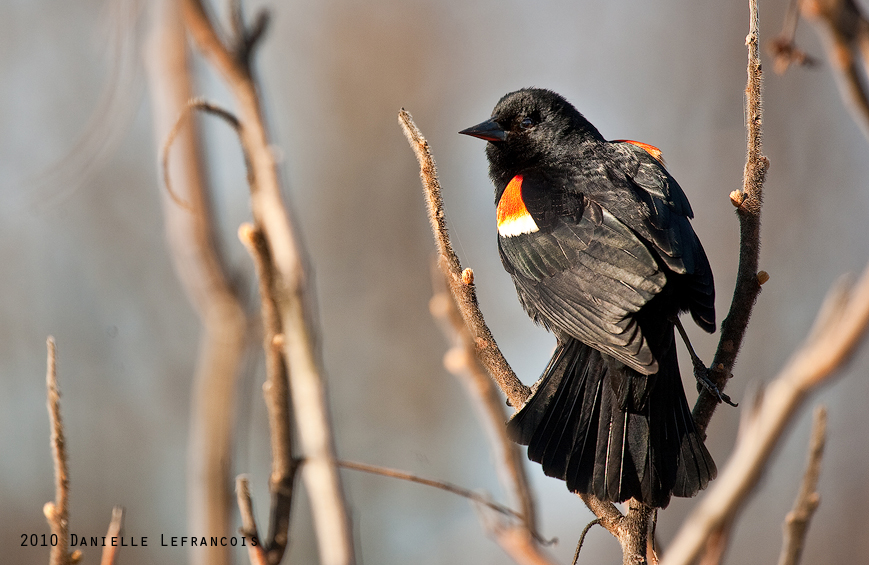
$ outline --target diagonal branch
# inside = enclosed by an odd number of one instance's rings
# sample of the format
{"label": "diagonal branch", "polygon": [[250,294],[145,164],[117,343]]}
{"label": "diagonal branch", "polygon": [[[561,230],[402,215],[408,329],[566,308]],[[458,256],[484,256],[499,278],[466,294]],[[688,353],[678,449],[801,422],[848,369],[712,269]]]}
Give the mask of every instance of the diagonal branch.
{"label": "diagonal branch", "polygon": [[[428,144],[408,112],[403,109],[399,112],[399,122],[420,164],[420,174],[426,198],[429,217],[438,250],[438,264],[448,281],[450,290],[466,327],[473,340],[476,356],[508,399],[511,406],[518,410],[530,395],[531,389],[523,384],[512,370],[495,342],[479,308],[473,282],[473,272],[469,269],[462,270],[459,260],[452,248],[449,238],[436,166]],[[624,552],[625,560],[641,547],[645,548],[648,526],[647,512],[629,511],[627,520],[612,503],[602,501],[590,495],[579,495],[585,504],[601,520],[601,524],[617,538],[624,548],[633,548]],[[636,538],[635,534],[643,539]],[[643,519],[647,520],[641,525]]]}
{"label": "diagonal branch", "polygon": [[470,269],[462,270],[460,262],[452,248],[447,229],[440,186],[435,163],[427,142],[415,124],[410,114],[403,109],[399,113],[399,122],[416,156],[420,166],[420,173],[425,193],[429,217],[437,245],[439,266],[448,279],[450,290],[455,300],[465,324],[470,332],[475,345],[476,354],[508,399],[510,405],[517,409],[522,406],[530,394],[530,389],[521,382],[512,370],[498,347],[480,311],[473,282],[473,274]]}
{"label": "diagonal branch", "polygon": [[[270,563],[266,555],[266,550],[260,543],[260,539],[255,520],[248,478],[243,475],[236,477],[236,485],[237,503],[240,509],[242,524],[240,531],[243,535],[251,539],[253,541],[247,545],[248,549],[248,555],[251,565],[267,565]],[[256,543],[252,542],[256,539]]]}
{"label": "diagonal branch", "polygon": [[552,560],[538,547],[539,538],[536,534],[534,502],[524,467],[522,454],[519,446],[508,438],[504,423],[506,419],[503,402],[485,368],[475,354],[475,346],[469,332],[447,287],[448,282],[439,269],[432,273],[435,291],[430,303],[430,311],[435,318],[440,321],[443,331],[454,344],[444,357],[444,364],[464,385],[489,440],[497,473],[503,488],[513,504],[520,509],[521,522],[500,520],[488,528],[503,549],[519,563],[549,564]]}
{"label": "diagonal branch", "polygon": [[869,327],[869,266],[854,287],[842,280],[830,290],[807,340],[764,392],[739,439],[733,453],[724,470],[678,533],[664,559],[667,565],[688,564],[696,558],[709,535],[718,530],[738,513],[760,477],[787,425],[797,413],[811,392],[828,380],[850,359]]}

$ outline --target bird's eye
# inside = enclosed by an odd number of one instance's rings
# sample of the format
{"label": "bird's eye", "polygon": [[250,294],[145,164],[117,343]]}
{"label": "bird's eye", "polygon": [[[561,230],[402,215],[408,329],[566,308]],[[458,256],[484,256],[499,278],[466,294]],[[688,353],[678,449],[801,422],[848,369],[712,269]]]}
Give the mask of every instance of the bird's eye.
{"label": "bird's eye", "polygon": [[536,122],[533,118],[529,117],[524,117],[520,122],[520,128],[524,130],[528,129],[536,125]]}

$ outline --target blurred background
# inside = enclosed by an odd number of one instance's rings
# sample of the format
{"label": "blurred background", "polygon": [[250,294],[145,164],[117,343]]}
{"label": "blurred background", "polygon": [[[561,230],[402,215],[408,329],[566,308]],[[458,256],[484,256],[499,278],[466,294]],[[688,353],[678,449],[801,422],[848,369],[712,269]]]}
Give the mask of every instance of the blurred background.
{"label": "blurred background", "polygon": [[[447,343],[428,312],[432,247],[415,160],[395,120],[405,106],[430,142],[439,166],[454,245],[465,266],[474,268],[483,311],[508,360],[526,384],[535,381],[555,342],[523,314],[496,252],[493,196],[481,142],[455,133],[486,118],[502,94],[526,86],[546,87],[565,95],[606,137],[638,139],[659,146],[696,211],[694,224],[715,271],[719,322],[729,306],[738,252],[738,223],[727,195],[741,186],[745,149],[743,115],[748,9],[743,3],[498,1],[323,0],[267,3],[274,20],[256,58],[258,74],[289,202],[312,259],[322,343],[339,457],[396,468],[501,496],[488,446],[461,385],[441,365]],[[0,550],[6,563],[45,563],[47,548],[20,547],[22,534],[49,533],[41,507],[54,496],[45,389],[45,338],[55,335],[70,463],[72,533],[104,536],[113,504],[127,507],[126,534],[149,537],[149,547],[122,550],[120,564],[184,563],[188,549],[159,547],[159,535],[205,535],[185,527],[185,474],[191,382],[200,335],[199,322],[176,277],[165,244],[156,149],[142,56],[151,5],[127,0],[63,2],[6,0],[0,4],[0,460]],[[728,392],[738,402],[772,378],[803,339],[828,287],[844,272],[861,272],[869,257],[869,146],[842,105],[827,63],[777,76],[766,64],[764,150],[772,163],[766,185],[761,268],[769,272]],[[450,494],[395,480],[343,471],[360,564],[504,563],[508,558],[484,532],[470,503]],[[819,489],[822,501],[808,535],[805,563],[840,563],[869,552],[867,532],[869,355],[864,348],[840,378],[810,400],[829,406],[829,438]],[[795,422],[735,529],[729,563],[771,563],[781,548],[781,522],[792,504],[803,471],[810,419],[808,409]],[[250,217],[243,165],[236,140],[226,124],[204,120],[209,173],[223,250],[251,309],[258,308],[252,265],[236,236],[237,226]],[[261,529],[267,523],[268,433],[262,398],[263,363],[254,355],[240,381],[233,473],[250,473]],[[580,530],[594,516],[557,481],[530,465],[543,536],[560,540],[550,551],[562,562],[569,562]],[[316,550],[306,498],[300,494],[294,509],[289,562],[315,563]],[[740,410],[722,406],[711,423],[707,444],[721,468],[733,446]],[[598,528],[589,535],[580,562],[621,562],[618,544]],[[659,516],[658,533],[665,547],[695,501],[677,499]],[[772,0],[760,4],[761,42],[778,35],[788,1]],[[232,109],[220,80],[199,61],[196,91]],[[810,54],[824,58],[814,29],[803,23],[796,39]],[[691,328],[694,345],[708,363],[717,340]],[[97,562],[98,550],[84,548],[86,563]],[[686,370],[689,400],[697,395]]]}

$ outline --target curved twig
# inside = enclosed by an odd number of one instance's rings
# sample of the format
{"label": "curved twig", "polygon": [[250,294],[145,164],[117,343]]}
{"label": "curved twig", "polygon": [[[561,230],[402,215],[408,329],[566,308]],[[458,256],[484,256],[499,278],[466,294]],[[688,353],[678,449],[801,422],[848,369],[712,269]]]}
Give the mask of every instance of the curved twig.
{"label": "curved twig", "polygon": [[572,565],[576,565],[577,564],[581,549],[584,543],[586,536],[593,526],[600,525],[601,519],[597,518],[587,524],[582,531],[578,541],[572,561]]}
{"label": "curved twig", "polygon": [[[169,169],[169,154],[176,137],[184,125],[186,119],[192,110],[199,110],[217,116],[225,121],[240,135],[241,126],[239,120],[229,111],[201,98],[194,98],[189,101],[168,133],[162,147],[161,156],[161,168],[165,187],[172,200],[180,207],[190,212],[195,212],[194,207],[178,195],[172,187]],[[246,167],[250,176],[250,170],[249,159],[245,151],[244,155]]]}

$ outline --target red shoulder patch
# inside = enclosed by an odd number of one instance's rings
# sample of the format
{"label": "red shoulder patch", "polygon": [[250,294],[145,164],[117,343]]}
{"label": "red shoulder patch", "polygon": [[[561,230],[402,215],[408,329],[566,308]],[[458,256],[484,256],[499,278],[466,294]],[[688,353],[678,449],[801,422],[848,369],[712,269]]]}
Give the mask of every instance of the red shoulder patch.
{"label": "red shoulder patch", "polygon": [[637,141],[633,140],[613,140],[619,142],[629,143],[639,147],[644,150],[663,165],[665,166],[665,162],[662,155],[662,151],[658,148],[652,145]]}
{"label": "red shoulder patch", "polygon": [[499,235],[509,237],[538,231],[538,227],[526,207],[522,195],[522,183],[523,179],[522,175],[516,175],[508,184],[501,196],[497,208],[497,223]]}

